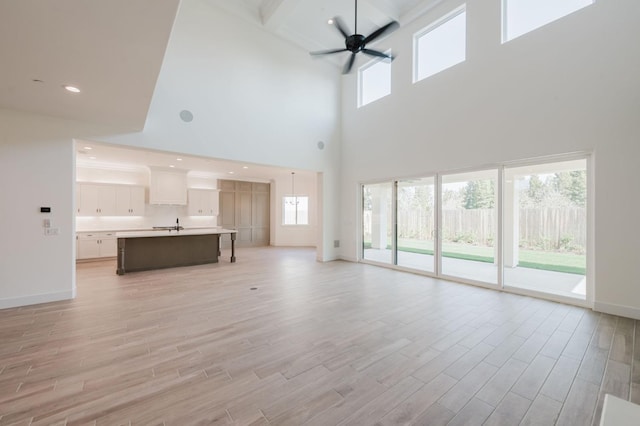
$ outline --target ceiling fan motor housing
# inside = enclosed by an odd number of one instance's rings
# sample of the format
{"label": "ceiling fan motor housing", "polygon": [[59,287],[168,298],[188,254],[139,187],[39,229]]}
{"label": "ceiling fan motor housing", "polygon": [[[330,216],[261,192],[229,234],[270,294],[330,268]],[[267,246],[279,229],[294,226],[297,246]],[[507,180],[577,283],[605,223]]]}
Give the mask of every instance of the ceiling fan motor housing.
{"label": "ceiling fan motor housing", "polygon": [[345,40],[345,45],[348,50],[354,53],[361,51],[365,46],[365,36],[358,34],[354,34],[349,36]]}

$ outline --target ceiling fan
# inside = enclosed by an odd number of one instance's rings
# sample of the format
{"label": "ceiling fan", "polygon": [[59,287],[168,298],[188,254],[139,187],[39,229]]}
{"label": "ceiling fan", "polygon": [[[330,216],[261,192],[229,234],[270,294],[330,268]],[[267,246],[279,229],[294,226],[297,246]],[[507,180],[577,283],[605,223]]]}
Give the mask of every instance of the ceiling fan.
{"label": "ceiling fan", "polygon": [[357,52],[361,52],[365,54],[382,58],[392,61],[394,57],[380,51],[366,48],[367,44],[373,41],[382,35],[396,30],[399,26],[398,22],[392,21],[376,30],[366,37],[357,33],[357,22],[358,2],[355,0],[355,23],[354,34],[349,35],[347,28],[341,18],[337,17],[333,18],[333,23],[340,32],[345,38],[345,48],[325,50],[313,52],[309,53],[313,56],[332,54],[348,51],[352,52],[343,69],[343,74],[349,73],[353,66]]}

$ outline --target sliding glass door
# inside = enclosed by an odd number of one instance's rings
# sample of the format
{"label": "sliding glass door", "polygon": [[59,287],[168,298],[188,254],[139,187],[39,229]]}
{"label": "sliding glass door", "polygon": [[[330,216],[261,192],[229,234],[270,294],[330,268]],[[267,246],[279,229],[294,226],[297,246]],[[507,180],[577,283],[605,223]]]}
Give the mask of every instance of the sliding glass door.
{"label": "sliding glass door", "polygon": [[439,277],[554,295],[564,299],[587,300],[587,262],[588,158],[584,156],[544,163],[512,165],[460,173],[452,173],[362,185],[362,259],[423,272]]}
{"label": "sliding glass door", "polygon": [[531,290],[584,300],[586,296],[587,174],[586,159],[518,167],[505,168],[504,205],[504,286]]}
{"label": "sliding glass door", "polygon": [[376,262],[393,264],[393,253],[392,249],[393,233],[393,214],[392,203],[393,187],[391,182],[386,183],[363,185],[363,259]]}
{"label": "sliding glass door", "polygon": [[441,242],[442,246],[441,271],[443,275],[492,284],[498,284],[497,252],[497,205],[498,169],[443,175],[441,187]]}
{"label": "sliding glass door", "polygon": [[432,176],[427,178],[398,181],[397,186],[397,265],[403,267],[430,272],[435,272],[434,263],[435,208],[435,180]]}

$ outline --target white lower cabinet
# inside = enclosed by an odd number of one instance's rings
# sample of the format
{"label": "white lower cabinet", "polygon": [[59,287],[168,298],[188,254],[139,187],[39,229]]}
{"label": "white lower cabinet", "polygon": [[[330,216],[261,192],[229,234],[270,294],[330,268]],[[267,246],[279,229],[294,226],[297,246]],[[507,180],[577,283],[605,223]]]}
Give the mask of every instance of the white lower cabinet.
{"label": "white lower cabinet", "polygon": [[85,232],[76,234],[76,259],[87,259],[113,257],[117,256],[117,239],[114,232]]}

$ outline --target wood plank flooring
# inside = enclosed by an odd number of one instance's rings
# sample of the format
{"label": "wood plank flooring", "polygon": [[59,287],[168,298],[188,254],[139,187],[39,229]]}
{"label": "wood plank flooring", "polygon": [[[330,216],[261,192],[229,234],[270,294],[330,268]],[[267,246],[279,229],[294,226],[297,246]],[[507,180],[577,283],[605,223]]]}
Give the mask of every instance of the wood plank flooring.
{"label": "wood plank flooring", "polygon": [[308,425],[587,425],[598,424],[605,392],[640,404],[640,328],[636,321],[551,302],[442,281],[368,265],[343,262],[318,263],[311,249],[243,248],[235,265],[223,258],[219,264],[115,275],[115,261],[84,263],[77,266],[78,296],[75,300],[0,311],[0,425],[189,425],[193,424]]}

